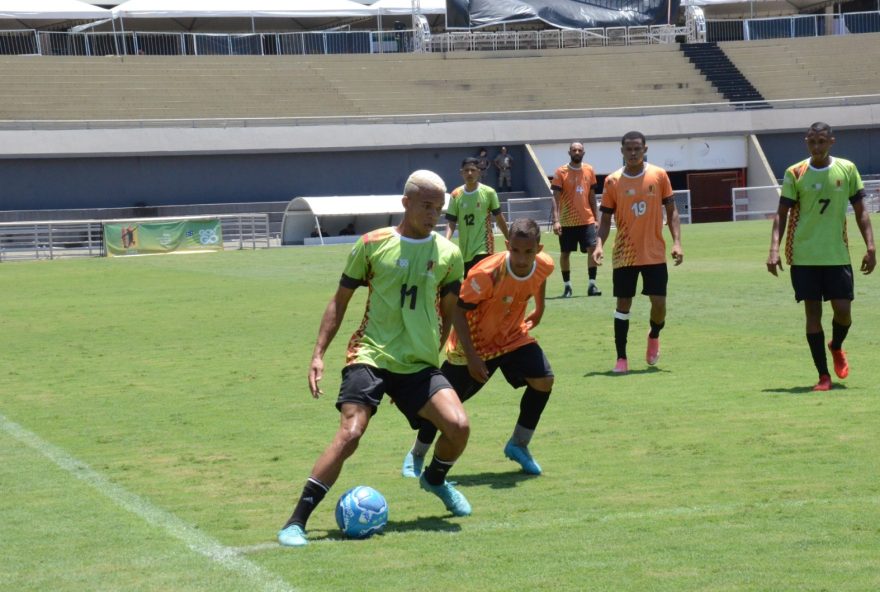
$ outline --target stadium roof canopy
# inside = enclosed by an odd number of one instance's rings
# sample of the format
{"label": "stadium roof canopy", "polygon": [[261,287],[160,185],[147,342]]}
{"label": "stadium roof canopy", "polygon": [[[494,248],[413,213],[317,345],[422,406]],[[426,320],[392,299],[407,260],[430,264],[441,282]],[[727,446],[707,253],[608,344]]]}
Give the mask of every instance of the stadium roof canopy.
{"label": "stadium roof canopy", "polygon": [[111,17],[111,11],[76,0],[0,0],[0,19],[25,20],[82,20],[107,18]]}
{"label": "stadium roof canopy", "polygon": [[[410,15],[412,12],[412,0],[380,0],[368,6],[376,13],[384,15]],[[420,0],[420,9],[422,14],[446,14],[446,0]]]}
{"label": "stadium roof canopy", "polygon": [[120,4],[112,10],[114,15],[125,18],[182,18],[249,17],[304,18],[372,16],[377,12],[368,7],[350,0],[130,0]]}
{"label": "stadium roof canopy", "polygon": [[835,3],[835,0],[681,0],[682,7],[689,6],[701,6],[708,18],[755,18],[784,15],[792,15],[824,8]]}

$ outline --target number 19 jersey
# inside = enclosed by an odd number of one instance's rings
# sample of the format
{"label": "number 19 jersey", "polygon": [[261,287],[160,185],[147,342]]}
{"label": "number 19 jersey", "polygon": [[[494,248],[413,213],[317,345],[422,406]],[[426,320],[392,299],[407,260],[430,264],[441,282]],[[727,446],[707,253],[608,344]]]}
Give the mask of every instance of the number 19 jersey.
{"label": "number 19 jersey", "polygon": [[658,264],[665,263],[665,242],[662,235],[664,203],[673,198],[671,184],[665,171],[659,167],[647,163],[639,176],[627,176],[622,168],[606,177],[601,202],[601,211],[608,216],[613,213],[617,227],[613,253],[613,268]]}
{"label": "number 19 jersey", "polygon": [[440,334],[441,326],[438,307],[442,288],[459,284],[463,273],[463,263],[460,251],[453,243],[434,232],[424,239],[413,239],[401,236],[392,226],[364,234],[357,242],[350,253],[343,274],[343,285],[366,285],[369,289],[363,321],[348,343],[347,364],[361,363],[403,374],[410,374],[428,367],[440,367]]}

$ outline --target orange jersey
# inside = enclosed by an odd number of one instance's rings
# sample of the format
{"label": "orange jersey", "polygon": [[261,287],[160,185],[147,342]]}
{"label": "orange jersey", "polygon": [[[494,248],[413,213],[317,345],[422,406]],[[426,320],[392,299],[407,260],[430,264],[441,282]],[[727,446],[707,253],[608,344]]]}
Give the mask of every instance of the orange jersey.
{"label": "orange jersey", "polygon": [[646,163],[642,174],[634,177],[627,176],[622,168],[606,177],[601,202],[602,213],[614,214],[617,230],[613,253],[613,268],[665,263],[666,257],[666,246],[662,235],[664,203],[673,198],[673,191],[666,172],[662,168]]}
{"label": "orange jersey", "polygon": [[590,205],[589,199],[590,191],[595,187],[597,180],[592,166],[586,163],[581,163],[580,169],[572,168],[568,165],[563,165],[556,170],[551,184],[552,189],[560,192],[559,205],[560,224],[565,227],[595,224],[596,220]]}
{"label": "orange jersey", "polygon": [[[536,340],[529,335],[524,317],[529,300],[540,291],[546,279],[554,270],[553,258],[543,252],[538,253],[533,270],[527,277],[517,277],[508,267],[508,253],[504,251],[487,257],[471,269],[459,292],[460,305],[469,308],[466,313],[472,341],[477,352],[484,361],[517,349]],[[447,358],[454,364],[466,364],[466,358],[453,329],[447,344]]]}

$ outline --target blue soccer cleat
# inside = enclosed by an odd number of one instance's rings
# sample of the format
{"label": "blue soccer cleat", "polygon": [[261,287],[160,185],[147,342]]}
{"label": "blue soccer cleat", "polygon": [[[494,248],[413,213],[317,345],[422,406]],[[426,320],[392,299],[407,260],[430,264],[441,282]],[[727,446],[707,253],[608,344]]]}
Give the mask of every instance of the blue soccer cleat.
{"label": "blue soccer cleat", "polygon": [[520,464],[525,473],[533,475],[538,475],[542,474],[542,470],[539,464],[533,458],[529,452],[527,447],[516,445],[513,440],[509,440],[504,449],[504,453],[506,457]]}
{"label": "blue soccer cleat", "polygon": [[308,541],[305,533],[302,527],[296,524],[291,524],[279,531],[278,536],[279,543],[284,546],[295,547],[299,547],[307,545]]}
{"label": "blue soccer cleat", "polygon": [[422,471],[425,458],[424,456],[416,456],[410,451],[405,457],[402,468],[402,476],[410,478],[416,478],[420,476]]}
{"label": "blue soccer cleat", "polygon": [[442,500],[446,508],[455,516],[467,516],[471,514],[472,510],[471,506],[465,497],[447,481],[440,485],[432,485],[427,482],[423,473],[419,480],[421,488],[426,491],[434,494]]}

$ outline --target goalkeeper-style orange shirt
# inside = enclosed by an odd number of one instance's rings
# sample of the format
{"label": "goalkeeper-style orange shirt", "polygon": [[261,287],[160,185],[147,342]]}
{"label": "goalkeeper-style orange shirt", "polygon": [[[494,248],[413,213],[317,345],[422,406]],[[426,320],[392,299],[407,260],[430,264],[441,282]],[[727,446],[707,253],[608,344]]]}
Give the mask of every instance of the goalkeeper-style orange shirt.
{"label": "goalkeeper-style orange shirt", "polygon": [[589,201],[590,190],[598,183],[592,165],[582,162],[580,168],[572,168],[567,164],[560,167],[556,170],[551,184],[551,188],[560,192],[559,205],[560,224],[564,227],[588,225],[596,223]]}
{"label": "goalkeeper-style orange shirt", "polygon": [[[488,256],[471,269],[459,292],[459,305],[467,309],[466,316],[475,350],[483,360],[491,359],[536,341],[529,334],[524,320],[529,300],[540,291],[542,285],[555,268],[551,256],[542,252],[538,254],[531,273],[526,277],[518,277],[510,269],[508,263],[508,251]],[[468,362],[453,330],[447,343],[447,357],[451,363],[461,365]]]}
{"label": "goalkeeper-style orange shirt", "polygon": [[603,213],[613,214],[616,222],[617,229],[613,252],[613,268],[665,263],[666,259],[666,246],[662,235],[663,221],[663,211],[666,203],[673,198],[673,189],[664,169],[646,162],[644,169],[640,175],[633,177],[626,175],[622,168],[607,176],[605,180],[602,196],[601,209]]}

